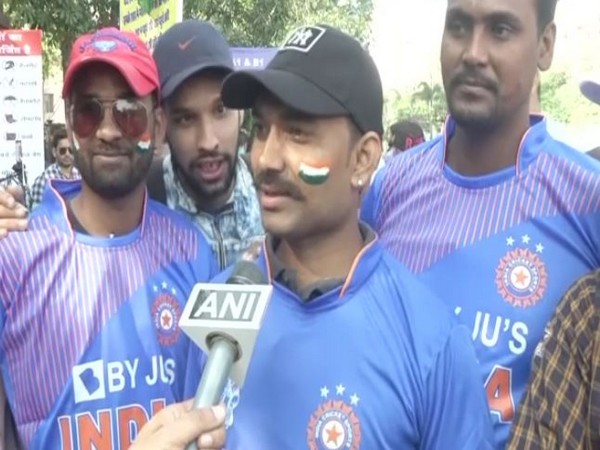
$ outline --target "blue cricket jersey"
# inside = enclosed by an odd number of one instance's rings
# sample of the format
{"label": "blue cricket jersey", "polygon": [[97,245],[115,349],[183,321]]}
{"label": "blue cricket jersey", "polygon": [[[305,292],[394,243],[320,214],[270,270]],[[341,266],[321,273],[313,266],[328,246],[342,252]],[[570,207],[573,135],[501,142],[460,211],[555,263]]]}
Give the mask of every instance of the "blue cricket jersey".
{"label": "blue cricket jersey", "polygon": [[[307,303],[284,286],[271,279],[264,250],[257,262],[275,289],[258,337],[242,392],[229,389],[226,401],[232,409],[227,444],[227,450],[338,449],[357,450],[440,449],[492,449],[493,438],[490,418],[468,329],[459,325],[449,310],[374,241],[366,246],[356,258],[353,268],[344,285]],[[218,278],[222,282],[228,278],[227,272]]]}
{"label": "blue cricket jersey", "polygon": [[462,322],[471,329],[494,422],[497,443],[501,449],[505,446],[511,422],[528,381],[533,352],[559,299],[576,279],[600,266],[600,164],[588,156],[578,152],[548,136],[545,120],[532,116],[532,125],[522,140],[516,165],[486,176],[466,177],[454,172],[445,162],[447,144],[456,127],[450,118],[443,136],[391,159],[377,176],[364,201],[362,217],[375,228],[381,237],[382,244],[451,307]]}
{"label": "blue cricket jersey", "polygon": [[211,248],[202,235],[187,219],[152,201],[146,203],[141,225],[129,234],[109,239],[74,233],[68,221],[65,200],[79,193],[80,182],[55,182],[45,192],[44,200],[32,215],[28,232],[14,232],[0,242],[0,366],[9,404],[14,416],[19,436],[26,448],[59,450],[126,449],[144,424],[153,414],[166,405],[193,396],[200,373],[186,374],[189,354],[197,355],[190,341],[178,327],[178,321],[188,295],[196,282],[209,280],[217,271]]}

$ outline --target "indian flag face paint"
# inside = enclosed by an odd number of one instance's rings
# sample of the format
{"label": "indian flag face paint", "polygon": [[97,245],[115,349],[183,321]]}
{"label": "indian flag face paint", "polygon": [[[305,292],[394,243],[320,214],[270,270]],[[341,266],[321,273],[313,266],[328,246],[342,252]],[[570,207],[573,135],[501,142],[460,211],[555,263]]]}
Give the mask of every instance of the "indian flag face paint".
{"label": "indian flag face paint", "polygon": [[140,141],[136,144],[136,149],[138,153],[143,154],[147,153],[151,148],[151,143],[152,145],[150,133],[146,132],[140,137]]}
{"label": "indian flag face paint", "polygon": [[313,165],[305,163],[301,163],[299,167],[298,175],[301,180],[310,185],[319,185],[325,183],[329,177],[330,169],[328,165],[324,164]]}

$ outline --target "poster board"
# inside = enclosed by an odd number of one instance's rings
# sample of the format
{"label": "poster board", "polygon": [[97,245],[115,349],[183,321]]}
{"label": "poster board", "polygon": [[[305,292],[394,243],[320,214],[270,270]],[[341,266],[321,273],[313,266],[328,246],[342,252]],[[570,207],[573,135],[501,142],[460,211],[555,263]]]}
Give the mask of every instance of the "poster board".
{"label": "poster board", "polygon": [[44,149],[43,73],[42,50],[42,30],[0,30],[0,100],[2,107],[0,114],[0,181],[10,175],[17,161],[22,160],[28,184],[33,183],[34,179],[43,172],[45,167]]}
{"label": "poster board", "polygon": [[120,0],[119,10],[120,24],[120,29],[135,32],[146,44],[152,51],[159,36],[176,23],[181,22],[183,18],[183,0]]}
{"label": "poster board", "polygon": [[275,55],[278,50],[277,48],[264,47],[258,48],[234,47],[231,49],[235,70],[257,70],[264,69],[265,67]]}

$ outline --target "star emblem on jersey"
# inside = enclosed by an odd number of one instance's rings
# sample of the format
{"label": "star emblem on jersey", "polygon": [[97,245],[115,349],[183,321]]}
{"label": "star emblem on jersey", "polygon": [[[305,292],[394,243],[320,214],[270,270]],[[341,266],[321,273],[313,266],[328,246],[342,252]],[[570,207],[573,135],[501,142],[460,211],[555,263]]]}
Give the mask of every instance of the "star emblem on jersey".
{"label": "star emblem on jersey", "polygon": [[171,288],[165,281],[159,286],[153,286],[153,291],[157,295],[152,304],[151,311],[154,324],[158,334],[159,343],[163,346],[170,346],[176,343],[180,335],[179,320],[181,316],[181,307],[178,300],[174,296],[177,292],[175,288]]}
{"label": "star emblem on jersey", "polygon": [[357,393],[351,392],[344,384],[340,383],[334,386],[323,386],[319,388],[320,396],[322,403],[315,409],[310,418],[307,431],[307,441],[309,450],[337,450],[342,449],[359,450],[361,441],[361,430],[360,421],[354,410],[361,400]]}
{"label": "star emblem on jersey", "polygon": [[501,259],[496,270],[496,283],[498,291],[504,300],[513,306],[519,308],[528,308],[536,305],[544,296],[547,286],[547,269],[542,257],[545,248],[542,243],[536,242],[527,234],[520,236],[509,236],[506,240],[508,251]]}

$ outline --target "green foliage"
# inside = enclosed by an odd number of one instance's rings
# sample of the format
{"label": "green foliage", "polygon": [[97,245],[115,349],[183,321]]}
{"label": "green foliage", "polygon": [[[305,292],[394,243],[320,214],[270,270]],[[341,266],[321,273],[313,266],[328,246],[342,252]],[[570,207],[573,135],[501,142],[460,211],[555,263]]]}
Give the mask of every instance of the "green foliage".
{"label": "green foliage", "polygon": [[[373,10],[373,0],[226,0],[184,0],[184,18],[192,17],[205,19],[221,27],[232,46],[274,46],[280,44],[290,31],[296,26],[305,24],[324,23],[334,25],[367,42],[369,37],[369,26]],[[66,67],[71,45],[77,36],[104,26],[118,26],[119,18],[119,0],[43,0],[4,0],[6,12],[15,28],[25,27],[42,29],[44,33],[44,51],[45,74],[59,63]],[[152,0],[137,0],[143,8],[147,8],[152,4]]]}
{"label": "green foliage", "polygon": [[574,79],[564,72],[550,72],[542,74],[541,83],[541,104],[542,110],[545,114],[553,119],[561,122],[577,124],[600,124],[600,107],[586,99],[581,93],[579,89],[579,80]]}
{"label": "green foliage", "polygon": [[68,60],[70,48],[75,38],[82,34],[103,26],[118,26],[119,14],[119,0],[43,0],[4,0],[5,12],[11,18],[13,28],[18,28],[26,26],[30,28],[38,28],[44,30],[45,70],[59,62],[64,66]]}
{"label": "green foliage", "polygon": [[542,111],[554,119],[563,122],[568,122],[570,118],[570,111],[562,100],[560,94],[561,89],[566,86],[569,81],[568,75],[564,72],[555,72],[551,73],[545,74],[541,77],[541,99],[540,99]]}
{"label": "green foliage", "polygon": [[373,8],[373,0],[229,0],[225,2],[221,0],[186,0],[185,5],[184,16],[207,20],[219,26],[227,37],[231,46],[276,46],[281,44],[290,31],[301,25],[324,23],[335,26],[355,36],[365,43],[369,40],[369,31]]}
{"label": "green foliage", "polygon": [[447,112],[444,90],[440,84],[427,82],[422,82],[410,91],[406,92],[394,91],[387,95],[384,113],[386,130],[393,123],[399,120],[412,120],[417,122],[422,126],[425,133],[431,136],[435,135],[441,131]]}

